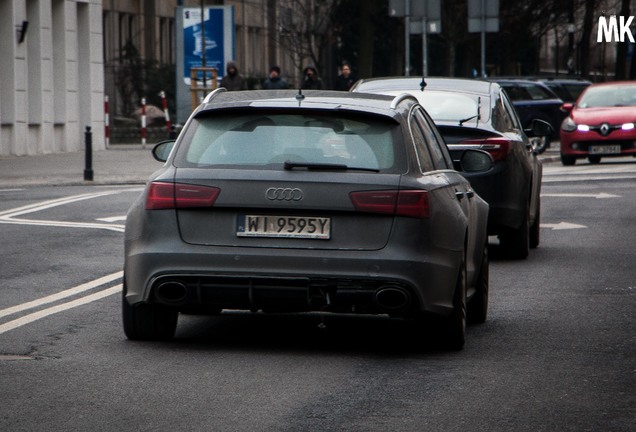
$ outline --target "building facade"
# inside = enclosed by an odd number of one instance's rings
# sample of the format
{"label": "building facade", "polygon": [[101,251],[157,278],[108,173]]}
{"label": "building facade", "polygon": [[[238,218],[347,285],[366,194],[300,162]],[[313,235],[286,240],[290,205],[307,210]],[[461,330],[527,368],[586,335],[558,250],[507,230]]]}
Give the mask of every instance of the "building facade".
{"label": "building facade", "polygon": [[[118,116],[138,125],[131,115],[132,110],[141,104],[140,95],[122,86],[121,70],[131,59],[124,56],[134,53],[141,62],[152,62],[175,70],[177,59],[176,10],[178,6],[197,8],[217,5],[232,6],[234,19],[234,58],[242,75],[250,80],[250,88],[257,88],[267,76],[270,66],[277,64],[292,87],[300,85],[302,68],[310,63],[306,48],[294,51],[294,44],[303,32],[317,36],[323,31],[319,17],[328,15],[331,0],[0,0],[0,141],[0,156],[76,151],[84,149],[86,127],[91,127],[93,149],[106,148],[105,98],[108,98],[110,126]],[[578,9],[573,11],[571,22],[558,22],[544,33],[540,58],[541,72],[554,74],[577,73],[580,69],[578,40],[584,18]],[[612,79],[617,43],[591,43],[589,65],[590,75],[599,80]],[[597,6],[596,16],[620,14],[621,0],[602,0]],[[335,73],[336,67],[327,55],[322,72]],[[626,55],[634,59],[634,44],[630,44]],[[636,0],[632,0],[630,17],[636,9]],[[186,118],[172,119],[183,124]],[[320,49],[322,44],[316,39],[315,44]],[[133,79],[141,76],[133,71]],[[316,27],[306,27],[313,22]]]}
{"label": "building facade", "polygon": [[[122,79],[122,70],[130,59],[123,58],[128,54],[131,47],[144,62],[153,62],[159,65],[174,65],[177,60],[176,51],[182,48],[176,46],[176,8],[180,6],[194,8],[214,6],[232,6],[234,13],[234,59],[241,75],[248,79],[251,88],[256,88],[266,79],[270,66],[277,65],[282,69],[284,77],[293,84],[300,80],[300,70],[295,65],[293,57],[280,42],[280,17],[289,5],[299,0],[225,0],[165,0],[161,1],[149,0],[103,0],[103,10],[105,93],[108,97],[112,121],[116,122],[123,118],[129,117],[132,110],[130,103],[138,106],[140,97],[137,93],[131,98],[132,89],[126,89]],[[184,123],[187,118],[177,118],[178,122]],[[147,95],[151,99],[157,95],[153,95]]]}
{"label": "building facade", "polygon": [[101,0],[0,0],[0,56],[3,60],[0,64],[0,156],[76,151],[83,147],[86,126],[97,132],[93,136],[94,148],[104,148],[104,103],[102,38],[102,13]]}
{"label": "building facade", "polygon": [[[91,127],[93,149],[105,149],[105,98],[108,98],[110,125],[118,115],[124,115],[124,103],[141,104],[137,99],[128,102],[118,87],[118,70],[124,61],[122,56],[126,47],[132,47],[143,61],[152,61],[162,65],[174,65],[176,60],[175,31],[175,10],[176,6],[201,7],[202,0],[0,0],[0,84],[0,156],[76,151],[84,149],[86,126]],[[265,79],[271,65],[279,65],[292,84],[301,79],[292,57],[276,40],[282,6],[291,1],[261,0],[240,0],[236,1],[204,0],[204,6],[227,5],[234,7],[235,27],[235,59],[242,74],[256,84]]]}

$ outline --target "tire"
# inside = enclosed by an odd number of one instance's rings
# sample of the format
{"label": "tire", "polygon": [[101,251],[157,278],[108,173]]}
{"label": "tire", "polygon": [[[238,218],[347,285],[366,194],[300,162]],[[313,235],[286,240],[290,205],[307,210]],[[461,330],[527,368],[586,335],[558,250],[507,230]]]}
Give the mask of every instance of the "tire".
{"label": "tire", "polygon": [[446,318],[445,324],[443,330],[443,338],[442,343],[444,348],[448,350],[457,351],[462,350],[465,342],[465,334],[467,319],[466,290],[466,269],[465,260],[462,260],[456,284],[453,300],[453,310],[450,316]]}
{"label": "tire", "polygon": [[501,246],[505,254],[514,259],[525,259],[529,256],[530,240],[530,233],[528,217],[528,211],[526,211],[525,216],[522,221],[521,225],[517,228],[506,228],[503,233],[499,235]]}
{"label": "tire", "polygon": [[592,164],[599,164],[601,161],[601,156],[595,155],[589,155],[588,157],[588,161]]}
{"label": "tire", "polygon": [[561,153],[561,155],[560,156],[562,165],[567,166],[571,166],[575,165],[576,161],[576,158],[572,156],[568,156]]}
{"label": "tire", "polygon": [[122,313],[124,333],[130,340],[170,340],[175,334],[178,318],[178,311],[166,307],[161,305],[147,304],[140,304],[131,306],[126,299],[124,289],[122,297]]}
{"label": "tire", "polygon": [[488,308],[489,284],[489,266],[488,245],[485,245],[479,272],[475,286],[476,292],[468,304],[467,309],[468,322],[471,324],[480,324],[485,322],[487,318]]}
{"label": "tire", "polygon": [[529,236],[529,246],[531,249],[535,249],[539,246],[540,240],[540,223],[541,215],[540,198],[537,204],[537,211],[534,222],[530,228]]}

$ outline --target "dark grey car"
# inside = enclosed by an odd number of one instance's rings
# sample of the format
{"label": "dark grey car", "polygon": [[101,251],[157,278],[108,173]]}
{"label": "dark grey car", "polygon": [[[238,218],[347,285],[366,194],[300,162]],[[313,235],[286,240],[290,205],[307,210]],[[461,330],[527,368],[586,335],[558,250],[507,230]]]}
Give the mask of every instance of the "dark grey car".
{"label": "dark grey car", "polygon": [[524,259],[528,256],[530,248],[536,248],[540,242],[540,193],[542,177],[542,165],[533,148],[528,136],[541,136],[550,134],[550,125],[540,120],[534,120],[529,131],[524,129],[510,101],[497,83],[487,81],[452,78],[426,78],[424,90],[421,89],[422,78],[394,77],[362,80],[355,84],[351,91],[392,95],[407,91],[415,96],[430,114],[452,153],[461,152],[468,148],[481,149],[490,152],[494,159],[494,170],[478,173],[465,173],[478,194],[490,204],[489,223],[489,234],[498,236],[504,253],[509,257]]}
{"label": "dark grey car", "polygon": [[487,222],[488,206],[453,167],[469,170],[492,170],[492,160],[486,152],[467,151],[455,165],[428,115],[413,96],[345,95],[339,92],[248,91],[226,93],[222,88],[209,95],[191,117],[175,143],[160,144],[154,151],[157,158],[168,162],[152,176],[144,192],[129,210],[126,224],[123,311],[124,331],[130,339],[167,339],[174,335],[179,312],[219,312],[224,309],[276,312],[317,311],[389,315],[411,319],[427,316],[443,317],[445,341],[451,349],[463,347],[466,318],[480,323],[486,319],[488,292]]}

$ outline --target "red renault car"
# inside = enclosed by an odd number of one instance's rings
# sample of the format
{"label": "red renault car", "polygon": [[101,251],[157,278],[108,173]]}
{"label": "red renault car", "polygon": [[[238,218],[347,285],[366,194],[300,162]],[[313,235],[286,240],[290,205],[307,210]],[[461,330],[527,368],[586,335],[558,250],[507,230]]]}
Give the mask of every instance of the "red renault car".
{"label": "red renault car", "polygon": [[621,81],[591,85],[583,92],[575,104],[569,103],[564,104],[562,108],[568,115],[563,122],[560,129],[561,151],[561,158],[562,164],[567,166],[575,164],[577,159],[586,158],[592,163],[599,163],[602,157],[636,156],[636,81]]}

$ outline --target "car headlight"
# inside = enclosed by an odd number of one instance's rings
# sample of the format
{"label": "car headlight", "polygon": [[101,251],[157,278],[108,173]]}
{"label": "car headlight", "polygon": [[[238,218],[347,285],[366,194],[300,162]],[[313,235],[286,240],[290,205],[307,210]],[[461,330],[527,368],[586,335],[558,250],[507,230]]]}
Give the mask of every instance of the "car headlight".
{"label": "car headlight", "polygon": [[622,125],[621,129],[624,130],[631,130],[635,128],[635,124],[633,123],[626,123]]}
{"label": "car headlight", "polygon": [[577,127],[576,123],[573,121],[571,117],[566,117],[562,123],[561,128],[564,131],[569,132],[573,132]]}

